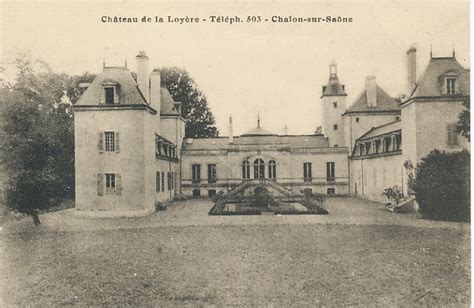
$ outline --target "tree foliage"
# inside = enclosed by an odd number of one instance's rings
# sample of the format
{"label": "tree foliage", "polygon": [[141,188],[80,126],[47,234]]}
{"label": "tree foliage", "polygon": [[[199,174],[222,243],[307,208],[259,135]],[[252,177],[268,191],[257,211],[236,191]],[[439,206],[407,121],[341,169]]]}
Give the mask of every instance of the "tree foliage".
{"label": "tree foliage", "polygon": [[85,74],[74,76],[72,76],[68,78],[66,86],[66,94],[72,105],[74,105],[79,99],[88,87],[81,87],[81,83],[92,83],[96,76],[95,74],[91,74],[87,72],[83,73]]}
{"label": "tree foliage", "polygon": [[219,133],[215,125],[215,119],[213,114],[208,105],[206,97],[198,87],[194,80],[185,69],[174,67],[163,67],[159,69],[161,76],[161,84],[168,89],[174,101],[182,103],[181,110],[181,114],[186,120],[186,126],[185,137],[217,137]]}
{"label": "tree foliage", "polygon": [[74,144],[73,119],[69,102],[65,95],[67,91],[69,77],[65,74],[56,74],[43,62],[31,59],[27,54],[19,54],[15,61],[17,72],[16,81],[1,87],[0,104],[3,126],[3,137],[0,145],[2,161],[8,178],[7,189],[7,204],[10,208],[33,217],[35,224],[39,224],[38,211],[57,204],[62,198],[72,198],[74,194]]}
{"label": "tree foliage", "polygon": [[419,205],[419,210],[425,218],[437,220],[462,221],[470,221],[470,157],[469,152],[465,150],[460,152],[447,153],[434,150],[429,154],[418,164],[415,177],[410,183],[410,187],[415,193],[416,200]]}
{"label": "tree foliage", "polygon": [[463,137],[467,138],[470,142],[470,99],[466,99],[463,103],[463,106],[466,108],[460,113],[459,117],[458,126],[458,133],[459,131]]}

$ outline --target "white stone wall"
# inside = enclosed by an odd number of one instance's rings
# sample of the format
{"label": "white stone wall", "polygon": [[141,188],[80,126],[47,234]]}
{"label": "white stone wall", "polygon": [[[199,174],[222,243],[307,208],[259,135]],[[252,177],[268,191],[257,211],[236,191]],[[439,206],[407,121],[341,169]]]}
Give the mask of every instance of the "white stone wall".
{"label": "white stone wall", "polygon": [[[323,125],[323,132],[325,136],[329,138],[329,142],[330,146],[338,145],[340,147],[345,147],[344,130],[344,122],[342,116],[346,109],[346,96],[325,96],[321,99],[323,115],[322,119]],[[337,108],[334,107],[334,102],[338,103],[337,104]],[[337,130],[334,130],[334,125],[338,126]]]}
{"label": "white stone wall", "polygon": [[[347,159],[348,149],[344,148],[333,149],[329,148],[317,149],[318,153],[313,153],[303,150],[297,151],[271,150],[261,151],[257,150],[225,151],[184,151],[181,162],[182,174],[182,192],[186,195],[192,195],[192,188],[201,188],[201,196],[207,196],[208,190],[227,191],[242,182],[242,163],[246,158],[250,163],[250,179],[254,178],[253,162],[260,157],[265,163],[265,177],[268,178],[268,162],[272,159],[276,161],[276,181],[297,193],[304,188],[311,188],[313,192],[326,193],[328,188],[334,188],[337,194],[348,194],[348,163]],[[207,184],[207,164],[217,164],[217,184]],[[335,170],[336,182],[326,182],[326,162],[335,162]],[[308,183],[304,182],[303,173],[303,162],[312,162],[312,169],[313,181]],[[201,164],[201,184],[192,184],[192,164]]]}
{"label": "white stone wall", "polygon": [[[75,111],[75,169],[76,191],[76,207],[80,210],[126,211],[133,210],[146,210],[150,205],[145,202],[145,150],[148,146],[144,137],[144,122],[145,110],[110,110],[106,111]],[[122,187],[121,195],[109,194],[98,196],[98,173],[110,173],[121,173]],[[99,132],[114,131],[120,133],[120,152],[104,153],[100,154],[98,148]]]}
{"label": "white stone wall", "polygon": [[464,109],[461,101],[456,102],[442,101],[437,101],[435,102],[416,102],[416,118],[415,122],[416,128],[416,143],[417,147],[416,154],[417,161],[426,156],[431,151],[434,149],[449,151],[455,151],[460,150],[469,146],[467,140],[461,136],[457,136],[460,142],[458,147],[448,147],[447,136],[447,124],[457,123],[459,119],[459,115]]}
{"label": "white stone wall", "polygon": [[401,154],[384,156],[361,159],[351,159],[351,191],[352,195],[380,202],[387,202],[386,198],[382,196],[383,190],[390,187],[397,186],[402,190],[403,184],[406,179],[405,169],[403,167],[403,158]]}

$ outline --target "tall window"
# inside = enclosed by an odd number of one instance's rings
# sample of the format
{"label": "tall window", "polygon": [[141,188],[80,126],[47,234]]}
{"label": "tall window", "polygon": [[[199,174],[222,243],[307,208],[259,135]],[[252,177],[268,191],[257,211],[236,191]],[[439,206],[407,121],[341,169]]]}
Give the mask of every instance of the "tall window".
{"label": "tall window", "polygon": [[268,177],[273,180],[276,179],[276,162],[274,160],[270,160],[268,166]]}
{"label": "tall window", "polygon": [[248,160],[244,160],[242,164],[242,178],[245,179],[250,179],[250,164]]}
{"label": "tall window", "polygon": [[334,181],[335,179],[335,162],[328,162],[326,163],[327,171],[327,181]]}
{"label": "tall window", "polygon": [[121,181],[121,174],[117,173],[101,173],[97,174],[97,195],[103,197],[104,193],[110,195],[121,195],[122,188]]}
{"label": "tall window", "polygon": [[105,151],[108,152],[114,152],[115,150],[115,133],[113,132],[105,132]]}
{"label": "tall window", "polygon": [[337,102],[333,102],[334,109],[335,108],[337,108],[337,104],[338,106]]}
{"label": "tall window", "polygon": [[387,152],[391,150],[391,141],[392,141],[391,137],[384,137],[384,152]]}
{"label": "tall window", "polygon": [[164,172],[161,172],[161,191],[164,192],[165,190],[165,181]]}
{"label": "tall window", "polygon": [[156,192],[160,192],[161,191],[160,184],[160,172],[156,172]]}
{"label": "tall window", "polygon": [[375,151],[373,152],[377,153],[380,153],[381,151],[381,141],[382,140],[378,139],[376,140],[375,141]]}
{"label": "tall window", "polygon": [[217,179],[216,168],[216,164],[208,164],[208,183],[215,183]]}
{"label": "tall window", "polygon": [[307,182],[313,181],[312,180],[312,163],[308,162],[307,162],[303,164],[304,181]]}
{"label": "tall window", "polygon": [[456,78],[446,78],[446,93],[449,94],[456,94]]}
{"label": "tall window", "polygon": [[113,173],[107,173],[105,174],[106,186],[106,193],[114,193],[116,188],[116,175]]}
{"label": "tall window", "polygon": [[334,124],[333,127],[334,130],[338,130],[338,125],[336,124]]}
{"label": "tall window", "polygon": [[106,87],[104,88],[105,92],[105,100],[106,104],[114,104],[114,92],[115,92],[113,87]]}
{"label": "tall window", "polygon": [[396,151],[401,150],[402,142],[402,135],[400,134],[396,134],[395,137],[396,148],[395,149]]}
{"label": "tall window", "polygon": [[171,173],[169,172],[167,172],[167,184],[168,190],[171,190]]}
{"label": "tall window", "polygon": [[454,147],[459,146],[459,142],[457,129],[457,125],[456,123],[452,123],[447,125],[447,146],[450,147]]}
{"label": "tall window", "polygon": [[192,167],[192,181],[195,182],[200,182],[201,178],[201,166],[198,164],[193,164]]}
{"label": "tall window", "polygon": [[254,162],[254,178],[257,179],[261,179],[265,178],[265,165],[263,160],[261,159],[256,159]]}

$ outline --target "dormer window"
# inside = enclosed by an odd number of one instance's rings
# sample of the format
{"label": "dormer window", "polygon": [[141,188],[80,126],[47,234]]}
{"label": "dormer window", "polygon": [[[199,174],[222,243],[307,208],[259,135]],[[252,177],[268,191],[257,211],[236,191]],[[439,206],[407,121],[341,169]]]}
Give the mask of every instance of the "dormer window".
{"label": "dormer window", "polygon": [[112,87],[106,87],[104,88],[105,92],[105,103],[108,104],[114,104],[114,95],[115,89]]}
{"label": "dormer window", "polygon": [[458,79],[459,73],[455,71],[450,71],[443,75],[443,84],[442,93],[446,95],[452,95],[459,94],[459,81]]}
{"label": "dormer window", "polygon": [[446,78],[446,93],[449,94],[456,94],[456,78],[450,77],[451,78]]}
{"label": "dormer window", "polygon": [[119,94],[118,96],[119,90],[119,86],[120,85],[115,82],[111,81],[107,81],[102,84],[104,90],[103,94],[102,103],[107,105],[118,104],[119,102]]}

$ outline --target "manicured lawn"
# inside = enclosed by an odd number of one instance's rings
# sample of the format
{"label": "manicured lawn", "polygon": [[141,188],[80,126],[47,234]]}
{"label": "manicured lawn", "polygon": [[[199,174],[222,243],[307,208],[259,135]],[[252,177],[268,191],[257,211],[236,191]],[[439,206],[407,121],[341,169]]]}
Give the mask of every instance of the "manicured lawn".
{"label": "manicured lawn", "polygon": [[147,306],[154,305],[255,305],[274,304],[279,306],[350,305],[458,305],[468,306],[470,302],[469,228],[424,228],[394,225],[282,224],[278,225],[221,225],[141,227],[122,229],[79,231],[32,230],[2,235],[0,243],[2,306],[11,305],[47,307],[61,305],[118,305]]}

